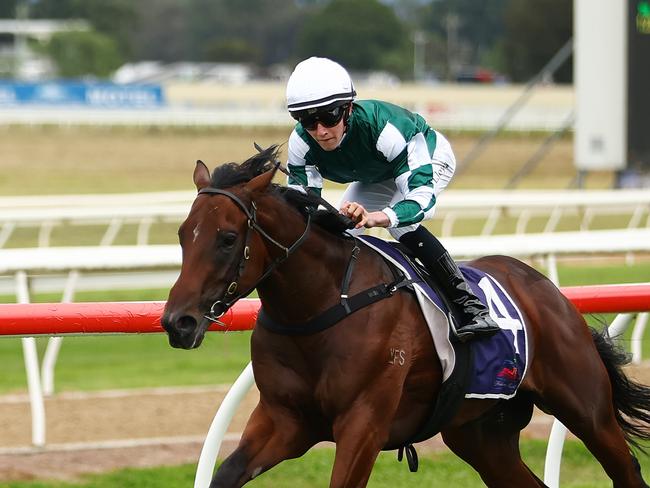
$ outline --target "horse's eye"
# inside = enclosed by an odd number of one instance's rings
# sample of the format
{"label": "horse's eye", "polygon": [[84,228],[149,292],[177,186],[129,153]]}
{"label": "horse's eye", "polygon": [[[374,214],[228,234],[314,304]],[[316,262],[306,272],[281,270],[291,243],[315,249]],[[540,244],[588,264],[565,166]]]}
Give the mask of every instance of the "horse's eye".
{"label": "horse's eye", "polygon": [[236,243],[237,239],[237,234],[233,232],[226,232],[228,233],[223,233],[219,235],[218,241],[219,247],[226,249],[232,248],[232,246]]}

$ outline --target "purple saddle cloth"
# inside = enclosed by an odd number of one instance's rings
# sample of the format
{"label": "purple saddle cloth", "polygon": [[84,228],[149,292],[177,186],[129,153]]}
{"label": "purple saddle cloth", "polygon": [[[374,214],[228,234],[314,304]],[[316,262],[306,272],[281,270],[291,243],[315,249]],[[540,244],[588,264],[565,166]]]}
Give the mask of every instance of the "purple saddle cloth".
{"label": "purple saddle cloth", "polygon": [[[476,268],[461,264],[459,267],[474,294],[489,308],[491,316],[502,329],[491,337],[472,341],[471,346],[473,358],[473,370],[468,388],[465,393],[465,398],[512,398],[524,377],[527,366],[527,335],[523,318],[516,304],[501,285],[490,275]],[[382,254],[400,267],[413,279],[414,283],[447,318],[449,312],[438,294],[414,269],[410,261],[389,242],[372,236],[360,236],[361,240]],[[449,323],[440,322],[444,326],[449,327]]]}

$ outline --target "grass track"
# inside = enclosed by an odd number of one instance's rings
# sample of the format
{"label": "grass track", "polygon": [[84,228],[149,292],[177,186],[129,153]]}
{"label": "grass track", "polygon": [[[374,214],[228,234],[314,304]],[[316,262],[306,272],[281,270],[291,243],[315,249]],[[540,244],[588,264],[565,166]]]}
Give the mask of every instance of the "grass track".
{"label": "grass track", "polygon": [[[192,129],[5,127],[0,129],[0,153],[2,157],[0,176],[0,195],[19,195],[159,191],[192,189],[192,173],[195,161],[200,158],[210,167],[230,161],[241,161],[254,154],[253,141],[263,146],[275,143],[285,144],[291,131],[287,128],[209,129]],[[455,177],[450,188],[501,188],[515,172],[534,154],[544,139],[545,135],[509,134],[496,138],[470,168]],[[566,188],[575,176],[572,137],[564,137],[550,150],[538,166],[521,184],[521,188]],[[472,150],[482,134],[460,133],[447,133],[459,161]],[[592,188],[609,188],[614,180],[610,172],[591,172],[586,180],[586,186]],[[287,158],[284,150],[281,159]]]}
{"label": "grass track", "polygon": [[[410,473],[404,462],[397,463],[394,452],[382,453],[377,461],[368,488],[428,487],[479,488],[484,486],[479,477],[471,468],[451,453],[446,451],[435,454],[420,454],[420,467],[418,473]],[[0,483],[0,488],[183,488],[192,486],[195,470],[195,464],[141,470],[127,469],[103,475],[86,477],[78,483],[44,482],[20,482]],[[301,458],[285,462],[246,485],[252,488],[324,488],[328,486],[334,452],[330,448],[311,451]],[[611,487],[611,483],[605,476],[602,470],[582,444],[574,440],[565,443],[561,475],[561,488],[600,488]],[[522,457],[538,476],[542,478],[546,442],[526,440],[521,443]],[[650,473],[650,458],[638,457],[647,480]]]}

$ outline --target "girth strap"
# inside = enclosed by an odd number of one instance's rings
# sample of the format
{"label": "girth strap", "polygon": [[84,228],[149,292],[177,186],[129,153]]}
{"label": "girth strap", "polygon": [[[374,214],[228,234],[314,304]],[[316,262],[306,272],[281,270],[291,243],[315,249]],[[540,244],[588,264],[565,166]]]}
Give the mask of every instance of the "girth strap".
{"label": "girth strap", "polygon": [[412,444],[407,445],[399,448],[397,458],[399,463],[402,461],[404,452],[406,453],[407,462],[410,472],[417,472],[418,470],[419,462],[417,452]]}

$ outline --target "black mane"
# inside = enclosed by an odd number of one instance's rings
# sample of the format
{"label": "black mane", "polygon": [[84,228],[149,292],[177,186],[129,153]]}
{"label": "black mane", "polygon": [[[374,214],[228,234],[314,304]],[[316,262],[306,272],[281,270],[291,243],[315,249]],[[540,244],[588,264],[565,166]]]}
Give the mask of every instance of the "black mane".
{"label": "black mane", "polygon": [[260,175],[270,170],[274,167],[279,151],[279,146],[275,144],[259,152],[242,163],[238,164],[233,162],[224,164],[214,169],[211,179],[211,186],[219,189],[223,189],[235,186],[249,181],[255,177]]}
{"label": "black mane", "polygon": [[[211,187],[222,189],[229,188],[244,183],[274,168],[278,160],[279,146],[274,144],[256,154],[240,164],[232,162],[216,167],[211,176]],[[271,191],[283,199],[305,216],[311,214],[313,222],[334,235],[342,235],[348,228],[349,221],[344,220],[339,213],[327,210],[318,209],[320,202],[319,197],[313,193],[305,193],[295,189],[275,184],[271,184]]]}
{"label": "black mane", "polygon": [[343,216],[338,212],[325,209],[318,209],[320,203],[320,199],[315,193],[304,193],[296,189],[278,186],[277,190],[284,198],[287,202],[297,209],[304,215],[311,214],[313,222],[332,234],[350,236],[346,232],[349,228],[351,221]]}

